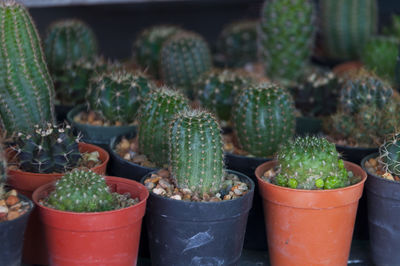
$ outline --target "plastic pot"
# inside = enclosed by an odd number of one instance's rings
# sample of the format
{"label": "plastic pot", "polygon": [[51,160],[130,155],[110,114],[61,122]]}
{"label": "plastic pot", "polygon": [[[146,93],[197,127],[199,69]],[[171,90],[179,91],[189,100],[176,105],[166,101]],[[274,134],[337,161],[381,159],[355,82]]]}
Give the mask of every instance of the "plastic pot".
{"label": "plastic pot", "polygon": [[51,265],[66,266],[85,266],[94,265],[121,266],[136,265],[137,261],[137,257],[142,220],[146,209],[146,201],[149,194],[146,188],[140,183],[130,180],[122,178],[107,176],[106,181],[112,191],[122,194],[129,192],[133,198],[139,197],[140,202],[136,205],[121,209],[112,211],[85,213],[81,213],[61,211],[46,207],[39,204],[39,200],[45,198],[54,188],[54,183],[47,184],[40,187],[33,193],[33,199],[38,208],[44,225],[46,240],[49,252],[49,261]]}
{"label": "plastic pot", "polygon": [[286,266],[293,265],[299,266],[320,265],[332,265],[337,266],[346,265],[350,251],[352,236],[358,203],[363,191],[364,183],[367,177],[366,173],[358,166],[349,162],[345,162],[345,167],[357,176],[361,176],[362,180],[357,184],[343,188],[328,190],[310,190],[292,189],[275,185],[262,179],[263,173],[276,165],[277,161],[271,161],[263,164],[257,168],[255,173],[257,177],[261,194],[263,201],[270,259],[272,265]]}
{"label": "plastic pot", "polygon": [[359,165],[363,158],[372,153],[376,153],[378,151],[378,147],[374,148],[373,148],[353,147],[349,146],[336,145],[336,148],[339,153],[341,153],[342,157],[346,160],[354,163]]}
{"label": "plastic pot", "polygon": [[67,115],[69,111],[73,108],[73,106],[61,105],[55,105],[55,108],[56,118],[59,123],[63,123],[67,118]]}
{"label": "plastic pot", "polygon": [[[29,219],[25,235],[23,254],[23,262],[30,264],[39,264],[44,265],[48,264],[48,258],[47,249],[45,245],[43,230],[43,226],[39,219],[39,214],[36,208],[32,213]],[[32,194],[34,190],[43,185],[54,181],[62,177],[64,173],[46,174],[33,173],[16,170],[8,169],[8,184],[22,194],[32,199]],[[85,143],[79,143],[79,148],[80,152],[89,152],[98,151],[100,156],[101,164],[91,169],[93,171],[99,174],[105,174],[108,161],[109,161],[109,155],[105,150],[97,146]],[[16,152],[10,148],[6,150],[6,155],[9,159],[15,156]]]}
{"label": "plastic pot", "polygon": [[136,132],[136,126],[132,125],[124,126],[95,126],[88,124],[83,124],[75,122],[73,118],[81,112],[87,110],[86,105],[78,105],[70,111],[67,115],[67,119],[68,121],[76,131],[81,132],[82,136],[82,141],[93,144],[97,145],[105,149],[109,149],[109,144],[112,138],[122,135],[126,135],[133,132]]}
{"label": "plastic pot", "polygon": [[[151,259],[152,265],[172,265],[176,266],[201,265],[237,265],[241,254],[248,213],[251,207],[254,190],[254,184],[251,179],[240,173],[227,170],[237,175],[244,181],[248,183],[251,189],[248,193],[241,197],[233,200],[214,202],[189,202],[180,200],[176,200],[164,197],[151,193],[148,201],[146,219],[151,255]],[[146,177],[142,178],[143,183]]]}
{"label": "plastic pot", "polygon": [[[370,242],[371,257],[375,265],[400,265],[400,254],[398,251],[400,248],[400,228],[399,224],[400,216],[400,183],[395,181],[391,181],[367,172],[368,176],[366,184],[366,193],[368,196],[368,219]],[[372,158],[376,158],[379,153],[375,153],[363,158],[361,165],[366,172],[365,162]]]}
{"label": "plastic pot", "polygon": [[296,134],[301,135],[305,135],[309,134],[310,135],[314,135],[320,133],[322,129],[322,120],[317,118],[311,117],[307,117],[301,116],[303,117],[296,117]]}
{"label": "plastic pot", "polygon": [[8,266],[20,266],[21,264],[22,251],[23,245],[24,235],[29,216],[33,210],[34,206],[30,200],[25,196],[19,195],[20,200],[24,201],[29,202],[30,208],[26,213],[17,218],[13,220],[9,221],[0,222],[0,264]]}

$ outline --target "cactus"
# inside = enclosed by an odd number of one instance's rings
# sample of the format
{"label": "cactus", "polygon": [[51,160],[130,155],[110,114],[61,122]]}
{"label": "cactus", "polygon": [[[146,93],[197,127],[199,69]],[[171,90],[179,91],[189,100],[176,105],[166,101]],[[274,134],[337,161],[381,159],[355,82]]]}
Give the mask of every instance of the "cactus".
{"label": "cactus", "polygon": [[226,69],[222,70],[214,69],[203,74],[199,79],[196,85],[198,93],[197,96],[202,106],[206,108],[217,116],[220,120],[229,121],[231,116],[231,111],[235,95],[243,88],[251,84],[252,80],[248,75]]}
{"label": "cactus", "polygon": [[266,0],[262,9],[258,40],[259,44],[258,49],[266,68],[266,75],[274,81],[277,81],[284,85],[289,85],[298,80],[302,75],[305,68],[308,64],[310,59],[314,40],[314,28],[313,24],[314,18],[314,6],[312,1],[308,0]]}
{"label": "cactus", "polygon": [[245,20],[243,21],[235,22],[228,25],[224,27],[218,38],[217,45],[217,50],[219,54],[223,55],[224,61],[228,67],[241,67],[250,62],[257,62],[257,28],[260,21],[254,20]]}
{"label": "cactus", "polygon": [[48,204],[58,210],[76,212],[97,212],[113,210],[116,205],[115,200],[106,183],[104,178],[102,176],[90,171],[75,170],[66,174],[60,179],[56,181],[55,190],[48,196]]}
{"label": "cactus", "polygon": [[206,41],[198,34],[190,32],[179,32],[168,39],[163,45],[161,51],[160,68],[162,77],[165,82],[173,87],[185,91],[189,98],[194,98],[193,86],[201,74],[211,69],[212,63],[210,50]]}
{"label": "cactus", "polygon": [[94,33],[88,25],[82,21],[75,19],[69,19],[67,20],[61,20],[51,24],[47,31],[47,36],[45,40],[45,52],[48,64],[52,75],[57,75],[57,71],[63,71],[66,64],[73,64],[83,58],[89,61],[93,60],[97,53],[97,41]]}
{"label": "cactus", "polygon": [[393,134],[391,138],[385,141],[379,148],[379,161],[384,167],[385,171],[390,173],[393,175],[400,176],[400,133],[395,133],[397,134]]}
{"label": "cactus", "polygon": [[320,31],[322,35],[322,44],[324,52],[327,57],[338,60],[352,60],[359,58],[365,44],[371,36],[377,32],[378,22],[378,6],[376,0],[324,0],[319,2],[321,15],[320,24]]}
{"label": "cactus", "polygon": [[350,179],[347,170],[345,169],[343,160],[341,160],[334,144],[323,138],[306,136],[307,137],[298,137],[294,140],[289,142],[282,146],[277,155],[279,174],[274,178],[274,183],[278,185],[292,188],[313,190],[311,189],[333,189],[343,187],[350,185]]}
{"label": "cactus", "polygon": [[17,156],[19,160],[19,168],[24,171],[34,173],[63,173],[71,170],[78,165],[79,160],[81,157],[78,146],[79,136],[77,137],[73,136],[71,127],[69,125],[61,126],[52,125],[50,123],[44,126],[36,125],[30,134],[22,133],[18,133],[15,150],[17,151]]}
{"label": "cactus", "polygon": [[5,186],[7,179],[7,160],[6,160],[4,151],[1,144],[0,145],[0,200],[4,199],[5,191]]}
{"label": "cactus", "polygon": [[93,78],[90,84],[86,99],[90,110],[98,112],[104,119],[113,124],[120,122],[123,124],[128,124],[136,120],[137,112],[144,98],[154,86],[150,80],[141,72],[131,73],[123,69],[117,69],[111,71],[105,72]]}
{"label": "cactus", "polygon": [[384,35],[398,37],[396,38],[400,38],[400,15],[392,14],[391,21],[392,22],[390,26],[386,27],[383,28],[382,32]]}
{"label": "cactus", "polygon": [[170,37],[176,33],[182,30],[182,29],[176,26],[168,25],[159,25],[148,28],[141,32],[135,41],[133,47],[133,52],[135,60],[140,67],[156,78],[160,78],[160,72],[159,74],[160,64],[160,55],[162,46],[165,41]]}
{"label": "cactus", "polygon": [[162,88],[149,93],[149,94],[140,109],[138,139],[140,151],[148,157],[150,161],[161,167],[168,162],[168,136],[164,131],[169,128],[169,125],[172,119],[178,113],[189,107],[188,100],[178,92],[166,88]]}
{"label": "cactus", "polygon": [[171,174],[180,188],[188,188],[195,192],[204,193],[215,192],[219,190],[224,179],[223,146],[220,126],[212,115],[208,112],[196,110],[186,110],[176,116],[172,122],[169,131],[169,160],[171,168]]}
{"label": "cactus", "polygon": [[2,127],[9,135],[14,132],[31,130],[34,124],[55,121],[54,110],[54,88],[44,59],[39,37],[35,26],[26,8],[12,0],[0,2],[0,118]]}
{"label": "cactus", "polygon": [[283,88],[275,84],[262,83],[255,86],[249,87],[238,94],[235,100],[235,104],[233,110],[233,117],[234,129],[238,139],[241,148],[253,155],[260,157],[265,157],[272,156],[277,150],[280,144],[291,138],[294,134],[295,126],[294,103],[290,94]]}

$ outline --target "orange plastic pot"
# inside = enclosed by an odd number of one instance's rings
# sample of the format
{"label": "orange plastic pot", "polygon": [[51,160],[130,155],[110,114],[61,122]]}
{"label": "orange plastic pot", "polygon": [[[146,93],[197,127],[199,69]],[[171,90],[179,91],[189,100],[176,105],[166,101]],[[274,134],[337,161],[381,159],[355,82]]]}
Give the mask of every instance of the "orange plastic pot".
{"label": "orange plastic pot", "polygon": [[[43,226],[39,219],[38,210],[35,208],[30,216],[25,234],[25,236],[22,261],[29,264],[35,264],[48,265],[48,254],[44,239]],[[43,174],[26,172],[19,170],[8,169],[8,184],[22,194],[32,199],[32,194],[35,189],[45,184],[53,182],[63,176],[63,173],[47,174]],[[95,145],[83,143],[79,143],[79,149],[81,153],[98,151],[100,156],[99,157],[102,163],[91,170],[99,174],[105,175],[107,164],[109,160],[109,155],[105,150]],[[10,148],[6,149],[6,155],[9,160],[16,155],[16,151]]]}
{"label": "orange plastic pot", "polygon": [[128,266],[136,265],[142,221],[146,207],[146,203],[149,193],[145,186],[135,181],[127,179],[115,177],[106,177],[106,181],[112,191],[122,194],[126,193],[130,193],[133,198],[139,198],[140,202],[132,206],[118,210],[101,212],[85,213],[79,213],[55,210],[39,204],[39,200],[45,198],[54,188],[54,183],[44,185],[37,189],[33,194],[33,200],[38,207],[41,218],[45,228],[45,232],[46,240],[49,252],[49,261],[51,265],[64,266],[96,266],[100,265],[115,266]]}
{"label": "orange plastic pot", "polygon": [[262,179],[263,173],[276,165],[277,161],[270,161],[259,166],[255,171],[258,181],[260,193],[263,199],[263,204],[270,260],[272,265],[287,266],[298,266],[327,265],[336,266],[347,265],[358,204],[367,177],[366,173],[358,165],[345,161],[345,167],[357,176],[361,176],[362,180],[357,184],[344,188],[328,190],[306,190],[286,188],[272,184]]}

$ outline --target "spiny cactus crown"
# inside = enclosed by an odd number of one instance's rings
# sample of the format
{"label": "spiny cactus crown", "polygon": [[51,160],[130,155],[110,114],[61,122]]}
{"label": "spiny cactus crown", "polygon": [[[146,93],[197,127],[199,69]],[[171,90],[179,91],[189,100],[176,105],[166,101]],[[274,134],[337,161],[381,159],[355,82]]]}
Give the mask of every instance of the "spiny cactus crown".
{"label": "spiny cactus crown", "polygon": [[49,123],[43,126],[36,125],[30,134],[22,133],[18,133],[18,137],[16,141],[16,147],[14,148],[17,152],[17,156],[19,160],[19,168],[24,171],[35,173],[63,173],[71,170],[76,167],[81,156],[79,151],[78,144],[80,137],[73,136],[71,127],[69,125],[61,126],[57,126]]}
{"label": "spiny cactus crown", "polygon": [[136,118],[138,110],[144,98],[151,91],[154,86],[152,82],[141,72],[130,73],[123,69],[117,69],[115,70],[102,73],[91,80],[88,92],[86,99],[90,110],[96,111],[106,120],[112,123],[119,122],[126,124],[133,122]]}
{"label": "spiny cactus crown", "polygon": [[103,177],[91,171],[75,170],[69,173],[68,173],[56,182],[55,189],[49,196],[48,203],[53,207],[58,210],[76,212],[97,212],[113,210],[115,207],[115,201]]}
{"label": "spiny cactus crown", "polygon": [[240,145],[244,150],[253,155],[260,157],[265,157],[272,156],[277,150],[280,144],[286,141],[294,136],[295,125],[294,104],[292,97],[287,90],[278,85],[271,83],[261,83],[247,88],[237,95],[233,109],[233,118],[234,128]]}
{"label": "spiny cactus crown", "polygon": [[379,151],[379,160],[384,166],[385,171],[390,173],[394,175],[400,176],[400,133],[395,133],[397,134],[393,134],[391,138],[387,140],[380,146]]}
{"label": "spiny cactus crown", "polygon": [[138,134],[140,151],[148,157],[150,161],[154,162],[160,167],[168,163],[168,134],[164,134],[166,130],[168,130],[171,120],[179,113],[190,106],[189,105],[188,101],[180,92],[169,89],[166,86],[149,93],[139,111],[139,132]]}
{"label": "spiny cactus crown", "polygon": [[223,146],[220,126],[212,115],[208,112],[197,110],[185,110],[177,115],[171,123],[169,131],[169,159],[172,177],[176,180],[178,187],[183,188],[187,188],[202,193],[217,192],[220,188],[224,177]]}
{"label": "spiny cactus crown", "polygon": [[292,188],[305,189],[333,189],[347,186],[351,183],[346,169],[345,169],[343,160],[341,160],[334,144],[323,138],[306,136],[307,137],[298,137],[294,140],[287,143],[281,147],[277,155],[279,173],[274,180],[275,184]]}

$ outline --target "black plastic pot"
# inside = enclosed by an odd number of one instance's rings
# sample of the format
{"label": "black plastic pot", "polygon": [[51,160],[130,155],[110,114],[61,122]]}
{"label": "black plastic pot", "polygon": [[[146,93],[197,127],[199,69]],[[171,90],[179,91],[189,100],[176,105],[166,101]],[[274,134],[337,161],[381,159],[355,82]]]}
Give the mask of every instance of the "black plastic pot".
{"label": "black plastic pot", "polygon": [[24,201],[29,202],[30,206],[30,210],[26,213],[16,219],[10,221],[0,222],[0,265],[11,266],[20,266],[21,264],[22,252],[24,236],[25,231],[28,219],[31,212],[34,207],[33,203],[26,197],[22,195],[19,195],[19,198]]}
{"label": "black plastic pot", "polygon": [[86,105],[79,105],[74,108],[68,112],[67,117],[68,121],[76,131],[81,132],[82,136],[82,141],[88,143],[97,145],[107,150],[109,149],[110,142],[113,137],[117,137],[122,135],[126,135],[136,131],[136,126],[132,125],[126,126],[95,126],[87,124],[76,123],[73,118],[78,114],[86,109]]}
{"label": "black plastic pot", "polygon": [[[248,183],[251,189],[247,194],[242,197],[232,200],[217,202],[189,202],[180,200],[176,200],[164,197],[151,193],[147,202],[146,218],[151,255],[152,265],[173,265],[178,266],[199,265],[237,265],[241,255],[248,214],[252,204],[252,200],[254,192],[254,183],[251,179],[240,173],[227,170],[237,175],[244,181]],[[141,180],[144,182],[145,177]]]}
{"label": "black plastic pot", "polygon": [[55,105],[55,111],[57,122],[62,123],[66,120],[67,120],[67,115],[69,111],[73,108],[73,106],[59,105]]}
{"label": "black plastic pot", "polygon": [[365,186],[368,198],[368,220],[370,240],[370,245],[371,255],[374,265],[400,265],[400,209],[400,183],[395,181],[391,181],[375,175],[368,172],[365,166],[365,162],[372,158],[378,157],[378,153],[374,153],[364,158],[361,164],[362,168],[367,172],[368,176]]}
{"label": "black plastic pot", "polygon": [[378,148],[370,148],[356,147],[346,146],[336,145],[336,147],[337,151],[341,153],[343,159],[357,164],[360,164],[363,158],[372,153],[374,153],[378,152]]}
{"label": "black plastic pot", "polygon": [[303,117],[296,117],[296,134],[301,135],[312,135],[320,133],[322,129],[322,120],[317,118],[311,117],[305,117],[301,116]]}

